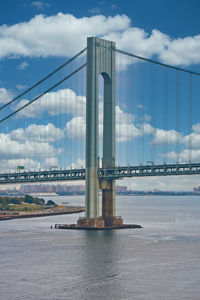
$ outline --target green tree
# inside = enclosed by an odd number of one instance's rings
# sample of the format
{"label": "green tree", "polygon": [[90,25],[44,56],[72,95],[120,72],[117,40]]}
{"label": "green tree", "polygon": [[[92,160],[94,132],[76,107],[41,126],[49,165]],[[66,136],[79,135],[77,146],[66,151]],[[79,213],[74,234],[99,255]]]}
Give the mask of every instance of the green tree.
{"label": "green tree", "polygon": [[49,199],[46,205],[51,206],[57,206],[57,205],[54,201],[50,200]]}
{"label": "green tree", "polygon": [[44,199],[35,197],[33,200],[33,204],[34,203],[37,205],[42,205],[46,202],[45,201]]}
{"label": "green tree", "polygon": [[25,195],[24,200],[25,203],[29,203],[30,204],[34,203],[34,198],[33,197],[29,195]]}
{"label": "green tree", "polygon": [[5,198],[7,198],[8,197],[3,197],[1,204],[3,210],[9,210],[9,200]]}
{"label": "green tree", "polygon": [[20,198],[19,197],[15,197],[11,199],[11,203],[14,204],[20,204],[22,202]]}

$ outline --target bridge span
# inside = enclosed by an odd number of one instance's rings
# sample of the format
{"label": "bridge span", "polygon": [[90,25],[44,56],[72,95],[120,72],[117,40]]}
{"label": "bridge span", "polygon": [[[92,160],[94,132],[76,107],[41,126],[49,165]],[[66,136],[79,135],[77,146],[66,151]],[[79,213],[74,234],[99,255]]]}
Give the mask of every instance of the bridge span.
{"label": "bridge span", "polygon": [[[99,180],[116,180],[126,178],[136,177],[157,176],[185,175],[195,175],[200,174],[200,163],[192,163],[188,164],[167,164],[139,166],[120,166],[113,168],[105,169],[107,168],[99,168],[98,174]],[[85,180],[85,169],[84,168],[80,169],[58,170],[35,171],[12,173],[0,174],[0,184],[15,184],[24,183],[43,182],[64,181]]]}

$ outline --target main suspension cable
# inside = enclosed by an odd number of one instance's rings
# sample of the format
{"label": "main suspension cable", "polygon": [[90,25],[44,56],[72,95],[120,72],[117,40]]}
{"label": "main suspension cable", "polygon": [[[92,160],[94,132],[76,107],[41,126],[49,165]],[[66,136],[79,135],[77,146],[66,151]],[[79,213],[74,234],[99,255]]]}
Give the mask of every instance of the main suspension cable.
{"label": "main suspension cable", "polygon": [[17,113],[25,108],[31,104],[36,101],[43,96],[58,86],[65,81],[71,77],[86,66],[88,64],[86,63],[84,64],[80,67],[64,78],[58,82],[50,88],[48,89],[40,95],[36,97],[32,100],[21,107],[10,114],[4,118],[0,120],[0,124],[1,123]]}
{"label": "main suspension cable", "polygon": [[[155,64],[169,68],[179,71],[185,72],[191,74],[200,76],[200,73],[199,73],[185,69],[166,64],[153,60],[149,59],[129,53],[125,51],[117,49],[114,49],[116,52],[129,56],[136,58],[140,60],[146,61],[151,63]],[[103,47],[102,44],[101,46]]]}
{"label": "main suspension cable", "polygon": [[7,106],[11,104],[29,92],[39,85],[43,82],[50,78],[51,77],[60,70],[70,63],[83,53],[86,51],[87,47],[81,51],[66,62],[49,74],[26,90],[17,96],[13,99],[6,103],[2,106],[0,107],[0,111],[7,107]]}

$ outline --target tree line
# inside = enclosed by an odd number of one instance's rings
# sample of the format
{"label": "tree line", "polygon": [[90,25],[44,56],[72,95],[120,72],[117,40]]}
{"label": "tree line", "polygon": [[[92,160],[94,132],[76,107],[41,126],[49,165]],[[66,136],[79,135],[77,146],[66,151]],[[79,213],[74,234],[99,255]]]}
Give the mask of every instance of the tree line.
{"label": "tree line", "polygon": [[[0,199],[0,209],[9,209],[9,204],[23,204],[23,203],[39,205],[45,205],[45,200],[41,198],[35,197],[30,196],[32,195],[26,195],[23,197],[13,197],[1,196]],[[50,200],[48,200],[46,204],[48,206],[52,206],[50,205],[56,206],[56,204],[54,201]]]}

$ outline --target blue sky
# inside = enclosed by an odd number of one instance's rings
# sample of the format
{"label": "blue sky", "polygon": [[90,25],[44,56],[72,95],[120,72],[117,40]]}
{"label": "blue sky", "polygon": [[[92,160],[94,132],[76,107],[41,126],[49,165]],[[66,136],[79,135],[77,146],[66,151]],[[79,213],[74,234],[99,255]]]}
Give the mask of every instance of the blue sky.
{"label": "blue sky", "polygon": [[[86,36],[98,36],[116,41],[117,48],[139,55],[166,63],[193,70],[200,73],[200,45],[199,20],[200,2],[196,0],[183,0],[97,1],[65,1],[61,0],[53,1],[13,1],[9,0],[0,4],[0,104],[3,104],[50,72],[69,58],[86,46]],[[171,113],[166,122],[163,116],[163,104],[159,104],[160,98],[164,96],[164,92],[158,87],[155,92],[154,98],[158,105],[156,122],[152,120],[153,114],[150,94],[150,83],[139,87],[139,74],[151,72],[144,64],[135,64],[126,62],[117,74],[118,78],[128,78],[132,71],[137,76],[137,80],[130,82],[130,86],[138,84],[138,90],[131,89],[127,92],[127,83],[121,83],[121,91],[117,99],[117,151],[119,155],[117,162],[121,164],[128,164],[128,157],[138,157],[132,163],[145,162],[151,158],[158,162],[166,161],[171,162],[176,161],[178,150],[180,162],[188,161],[191,148],[194,161],[200,161],[200,122],[198,122],[198,79],[193,77],[193,122],[189,125],[189,104],[188,100],[190,79],[180,75],[180,81],[183,87],[180,88],[181,108],[182,118],[178,126],[173,117],[174,98],[177,92],[174,85],[175,74],[169,70],[169,90],[168,109]],[[15,170],[17,165],[24,165],[26,169],[48,168],[53,165],[61,167],[81,167],[84,163],[85,89],[84,84],[79,79],[85,80],[84,69],[81,74],[77,76],[77,84],[73,80],[65,84],[42,100],[42,106],[35,105],[24,113],[1,124],[0,141],[0,161],[3,171],[10,170]],[[185,189],[189,189],[196,185],[200,184],[199,176],[178,179],[145,179],[142,183],[137,180],[128,184],[133,188],[142,189],[145,181],[147,186],[151,186],[162,189],[181,189],[183,181]],[[11,110],[38,94],[49,86],[54,81],[50,81],[26,98],[22,98]],[[59,80],[72,69],[64,69],[54,80]],[[165,71],[159,70],[155,76],[162,86],[161,78]],[[102,119],[102,101],[100,97],[100,124]],[[136,97],[134,106],[130,107],[132,97]],[[181,142],[179,148],[175,145],[178,138]],[[142,87],[147,89],[144,96],[141,91]],[[77,64],[85,61],[83,56]],[[189,141],[192,146],[188,149]],[[77,102],[78,108],[74,107]]]}

